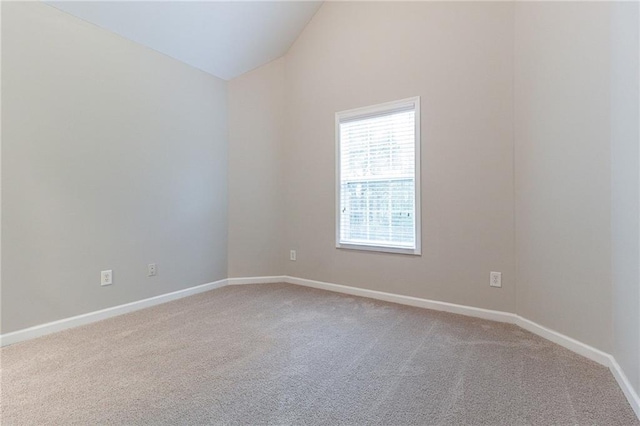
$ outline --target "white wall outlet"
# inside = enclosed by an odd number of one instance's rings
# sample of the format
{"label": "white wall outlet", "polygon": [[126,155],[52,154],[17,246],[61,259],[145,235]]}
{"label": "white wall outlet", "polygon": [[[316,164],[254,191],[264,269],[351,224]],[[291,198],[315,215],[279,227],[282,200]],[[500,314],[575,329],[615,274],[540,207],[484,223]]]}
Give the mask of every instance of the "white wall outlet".
{"label": "white wall outlet", "polygon": [[101,286],[111,285],[113,282],[113,275],[112,270],[103,270],[105,271],[101,271]]}
{"label": "white wall outlet", "polygon": [[150,263],[152,264],[148,264],[148,275],[149,277],[156,276],[157,272],[157,268],[155,263]]}
{"label": "white wall outlet", "polygon": [[490,286],[493,287],[501,287],[501,272],[490,272]]}
{"label": "white wall outlet", "polygon": [[295,250],[290,250],[290,260],[292,261],[296,261],[297,257],[296,252]]}

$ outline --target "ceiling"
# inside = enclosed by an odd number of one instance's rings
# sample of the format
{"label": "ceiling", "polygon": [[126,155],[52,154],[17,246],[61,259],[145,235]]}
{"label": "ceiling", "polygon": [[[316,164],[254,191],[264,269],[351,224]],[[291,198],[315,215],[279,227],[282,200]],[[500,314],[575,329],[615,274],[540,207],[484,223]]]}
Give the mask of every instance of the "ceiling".
{"label": "ceiling", "polygon": [[200,69],[222,79],[229,80],[284,55],[321,5],[322,1],[217,1],[203,2],[181,1],[46,1],[47,4]]}

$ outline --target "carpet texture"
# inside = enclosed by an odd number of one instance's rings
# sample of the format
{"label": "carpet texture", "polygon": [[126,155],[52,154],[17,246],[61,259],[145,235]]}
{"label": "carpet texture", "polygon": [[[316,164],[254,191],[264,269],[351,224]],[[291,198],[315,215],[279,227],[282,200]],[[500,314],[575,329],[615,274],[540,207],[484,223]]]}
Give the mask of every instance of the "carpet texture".
{"label": "carpet texture", "polygon": [[195,424],[383,425],[640,425],[608,369],[515,326],[284,284],[229,286],[227,287],[1,349],[1,425]]}

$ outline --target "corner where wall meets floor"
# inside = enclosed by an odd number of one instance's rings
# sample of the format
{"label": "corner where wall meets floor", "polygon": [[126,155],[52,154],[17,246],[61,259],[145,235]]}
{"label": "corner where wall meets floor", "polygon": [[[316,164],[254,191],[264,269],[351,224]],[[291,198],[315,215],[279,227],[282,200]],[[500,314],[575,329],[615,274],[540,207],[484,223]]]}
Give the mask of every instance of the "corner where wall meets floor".
{"label": "corner where wall meets floor", "polygon": [[364,289],[337,284],[287,276],[230,278],[147,299],[46,324],[6,334],[0,336],[0,346],[7,346],[68,329],[158,305],[227,286],[241,285],[286,283],[344,294],[368,298],[415,307],[451,313],[505,323],[513,324],[589,359],[610,369],[613,375],[636,415],[640,418],[640,399],[613,356],[576,340],[556,332],[527,319],[512,313],[484,309]]}

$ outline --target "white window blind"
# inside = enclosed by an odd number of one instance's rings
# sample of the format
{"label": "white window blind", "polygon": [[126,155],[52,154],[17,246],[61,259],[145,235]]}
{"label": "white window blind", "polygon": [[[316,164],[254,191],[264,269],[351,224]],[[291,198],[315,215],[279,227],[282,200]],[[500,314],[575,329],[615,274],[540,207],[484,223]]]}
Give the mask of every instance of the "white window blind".
{"label": "white window blind", "polygon": [[418,98],[338,113],[336,117],[338,146],[338,178],[337,247],[420,254],[419,234],[419,193],[418,189],[419,159],[419,99]]}

